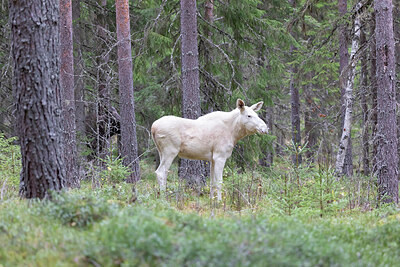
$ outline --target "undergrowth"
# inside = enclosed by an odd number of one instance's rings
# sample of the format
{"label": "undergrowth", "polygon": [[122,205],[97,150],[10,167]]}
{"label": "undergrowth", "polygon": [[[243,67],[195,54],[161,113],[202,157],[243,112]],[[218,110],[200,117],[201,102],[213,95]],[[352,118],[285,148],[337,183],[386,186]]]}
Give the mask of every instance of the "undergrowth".
{"label": "undergrowth", "polygon": [[[396,266],[400,260],[400,212],[396,207],[379,205],[376,200],[376,190],[373,178],[359,176],[338,179],[329,167],[324,165],[297,165],[292,163],[289,156],[271,168],[248,168],[245,173],[228,163],[224,171],[223,199],[220,204],[209,198],[209,188],[204,188],[201,196],[186,186],[185,182],[179,179],[174,165],[169,176],[168,188],[165,193],[159,192],[153,170],[155,163],[148,161],[141,161],[142,179],[135,186],[135,198],[132,197],[132,185],[124,182],[122,178],[124,171],[119,161],[107,160],[102,174],[91,172],[80,188],[53,194],[51,200],[27,200],[18,198],[17,182],[18,164],[2,156],[1,161],[16,170],[11,171],[3,166],[0,170],[0,182],[3,189],[0,210],[0,266],[232,266]],[[9,152],[9,142],[0,153],[15,153],[13,157],[18,158],[17,152]]]}

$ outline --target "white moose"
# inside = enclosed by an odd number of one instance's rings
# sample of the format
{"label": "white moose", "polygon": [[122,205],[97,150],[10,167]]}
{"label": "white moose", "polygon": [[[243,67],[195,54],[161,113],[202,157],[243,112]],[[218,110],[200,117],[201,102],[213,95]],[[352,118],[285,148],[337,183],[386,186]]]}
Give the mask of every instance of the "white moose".
{"label": "white moose", "polygon": [[250,107],[246,106],[243,100],[238,99],[236,104],[237,108],[230,112],[225,112],[217,111],[202,116],[195,120],[187,119],[174,116],[165,116],[155,121],[151,128],[152,136],[158,150],[160,158],[160,164],[156,171],[157,180],[162,191],[166,191],[166,186],[168,171],[174,159],[177,155],[181,158],[210,161],[211,165],[210,194],[212,199],[216,189],[217,195],[217,200],[221,201],[221,190],[223,170],[226,160],[231,156],[234,146],[238,141],[246,136],[256,133],[265,134],[268,132],[268,128],[264,121],[255,113],[261,109],[263,102],[258,102]]}

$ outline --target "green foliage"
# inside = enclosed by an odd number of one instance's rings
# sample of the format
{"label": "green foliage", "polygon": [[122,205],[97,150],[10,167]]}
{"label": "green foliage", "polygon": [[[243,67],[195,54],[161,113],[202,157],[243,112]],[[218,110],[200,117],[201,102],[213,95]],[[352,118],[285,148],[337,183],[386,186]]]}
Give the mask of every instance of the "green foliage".
{"label": "green foliage", "polygon": [[104,164],[104,166],[99,167],[99,176],[102,183],[108,182],[111,183],[117,183],[121,182],[129,176],[131,172],[129,167],[122,164],[122,158],[115,158],[112,156],[106,156],[106,158],[104,159],[100,159]]}
{"label": "green foliage", "polygon": [[19,184],[19,176],[21,165],[21,159],[20,150],[19,146],[15,145],[16,139],[15,137],[11,138],[5,138],[4,134],[0,133],[0,186],[1,194],[6,194],[8,190],[7,186],[11,188],[11,192],[17,188]]}
{"label": "green foliage", "polygon": [[[134,205],[117,205],[110,199],[98,197],[104,193],[102,188],[91,191],[84,187],[80,190],[65,192],[55,202],[16,200],[0,203],[0,264],[7,266],[39,265],[43,264],[55,266],[85,266],[90,265],[113,266],[117,265],[132,266],[144,265],[181,266],[306,266],[384,265],[395,266],[400,259],[398,247],[400,243],[399,210],[388,207],[366,213],[358,212],[344,213],[339,216],[327,216],[323,218],[301,214],[291,216],[279,215],[268,204],[248,214],[244,209],[241,215],[228,213],[212,218],[189,211],[183,212],[176,209],[165,200],[145,199]],[[85,206],[97,206],[98,210],[83,211]],[[75,215],[80,212],[86,213],[86,218]]]}
{"label": "green foliage", "polygon": [[87,193],[83,195],[76,191],[72,192],[64,192],[59,194],[53,193],[50,201],[45,201],[40,205],[38,205],[38,213],[53,219],[54,220],[59,220],[62,224],[74,227],[84,227],[92,225],[94,223],[114,214],[117,208],[113,202],[107,203],[106,199],[98,195]]}
{"label": "green foliage", "polygon": [[293,163],[293,159],[302,155],[304,161],[304,154],[307,150],[306,146],[304,147],[295,147],[293,144],[287,148],[287,156],[282,158],[276,167],[272,169],[272,177],[264,178],[263,183],[269,193],[269,198],[276,202],[275,210],[280,213],[290,215],[299,214],[322,217],[328,215],[337,214],[347,209],[359,208],[368,210],[373,206],[377,206],[376,199],[377,188],[372,178],[356,176],[349,178],[339,180],[332,168],[321,165],[313,166],[312,163],[303,162],[303,164]]}

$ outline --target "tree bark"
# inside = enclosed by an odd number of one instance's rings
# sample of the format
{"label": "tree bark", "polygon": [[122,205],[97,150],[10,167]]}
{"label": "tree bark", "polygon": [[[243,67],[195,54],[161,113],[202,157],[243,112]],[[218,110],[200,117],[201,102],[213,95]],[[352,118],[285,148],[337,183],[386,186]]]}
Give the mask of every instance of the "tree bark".
{"label": "tree bark", "polygon": [[[339,74],[339,82],[341,89],[341,98],[340,121],[341,127],[339,133],[339,138],[341,139],[344,127],[344,122],[346,106],[346,83],[348,80],[348,64],[349,57],[348,50],[347,27],[346,28],[347,22],[343,21],[339,27],[339,55],[340,59]],[[351,135],[348,141],[349,145],[345,155],[344,162],[344,172],[348,175],[353,174],[352,150],[352,146]],[[339,14],[344,21],[346,17],[347,9],[347,0],[339,0],[338,3]]]}
{"label": "tree bark", "polygon": [[398,203],[398,157],[397,148],[398,144],[397,135],[396,106],[396,89],[395,84],[396,80],[394,43],[393,22],[393,7],[392,0],[374,0],[376,24],[375,36],[376,42],[376,73],[378,89],[377,100],[377,112],[378,116],[377,135],[377,153],[376,158],[377,166],[376,173],[378,180],[378,184],[379,198],[381,202],[390,203]]}
{"label": "tree bark", "polygon": [[[292,135],[292,140],[296,150],[298,150],[298,147],[301,146],[301,142],[300,119],[300,100],[298,87],[295,84],[295,74],[297,71],[295,67],[291,67],[290,89],[291,99],[291,113]],[[303,155],[295,153],[297,154],[293,156],[293,163],[297,166],[301,164],[302,162],[302,156]],[[290,51],[293,52],[293,46]]]}
{"label": "tree bark", "polygon": [[60,45],[61,55],[60,59],[61,63],[60,74],[60,83],[62,94],[64,134],[64,140],[65,144],[64,151],[66,174],[66,185],[69,187],[79,187],[80,181],[77,170],[76,159],[77,155],[76,140],[75,108],[74,79],[73,45],[72,36],[73,38],[72,23],[72,5],[71,0],[60,0]]}
{"label": "tree bark", "polygon": [[[212,48],[210,44],[212,36],[212,32],[209,30],[209,26],[205,24],[204,29],[204,37],[208,39],[208,42],[206,39],[205,41],[201,40],[199,45],[201,49],[204,64],[203,71],[205,72],[204,79],[203,92],[205,97],[204,102],[206,106],[206,112],[208,113],[214,111],[216,98],[216,89],[212,80],[213,79],[212,72],[212,53],[211,55]],[[205,9],[204,18],[209,24],[214,24],[214,0],[207,0],[204,4]]]}
{"label": "tree bark", "polygon": [[[352,163],[350,169],[349,164],[350,158],[345,159],[349,152],[347,151],[351,149],[351,132],[352,128],[353,98],[353,90],[356,64],[355,55],[358,50],[359,46],[360,36],[360,18],[359,14],[356,15],[354,22],[354,35],[352,40],[352,44],[350,57],[351,61],[349,66],[346,67],[347,71],[345,86],[345,113],[344,120],[340,142],[336,162],[336,166],[335,168],[338,175],[352,176],[353,174]],[[356,12],[358,13],[361,6],[361,3],[358,3],[356,7]]]}
{"label": "tree bark", "polygon": [[[368,67],[367,50],[365,50],[361,57],[361,75],[360,80],[361,104],[363,121],[362,136],[362,171],[364,175],[369,176],[370,172],[369,151],[369,111],[367,98],[368,94]],[[361,28],[360,42],[360,46],[366,46],[367,42],[366,37],[366,33],[364,28]]]}
{"label": "tree bark", "polygon": [[[108,50],[110,49],[108,43],[109,39],[107,35],[108,26],[106,18],[106,10],[107,0],[98,0],[101,7],[101,9],[97,15],[97,30],[98,36],[101,42],[99,46],[99,56],[97,59],[98,65],[98,69],[97,73],[98,81],[96,125],[96,136],[97,142],[96,146],[98,159],[104,159],[111,154],[111,146],[109,141],[111,129],[111,119],[110,112],[111,108],[110,84],[109,55]],[[99,165],[104,165],[104,162],[100,160]]]}
{"label": "tree bark", "polygon": [[378,145],[377,138],[377,126],[378,122],[377,107],[377,88],[376,65],[376,52],[375,29],[375,13],[373,13],[370,28],[371,34],[371,38],[369,50],[370,60],[370,76],[371,80],[370,81],[372,101],[371,128],[373,144],[372,151],[372,173],[376,173],[376,158]]}
{"label": "tree bark", "polygon": [[48,196],[50,190],[59,191],[65,186],[65,173],[63,151],[63,140],[61,120],[62,107],[61,102],[61,95],[59,79],[60,63],[59,58],[60,54],[59,45],[59,0],[50,0],[46,1],[38,0],[20,0],[18,1],[10,1],[10,13],[12,52],[14,64],[13,88],[16,106],[16,125],[21,149],[22,165],[20,185],[20,194],[27,198],[44,198]]}
{"label": "tree bark", "polygon": [[[340,24],[339,29],[339,57],[340,63],[339,78],[341,89],[342,101],[341,110],[342,110],[341,114],[344,114],[345,110],[345,97],[344,99],[345,91],[345,86],[344,86],[346,79],[347,81],[346,76],[344,72],[342,71],[347,67],[348,63],[348,59],[349,57],[348,50],[347,35],[346,22],[345,24],[344,22]],[[347,0],[339,0],[338,3],[339,14],[341,17],[343,21],[347,12]]]}
{"label": "tree bark", "polygon": [[[213,82],[212,67],[213,62],[212,57],[212,48],[209,42],[212,42],[212,33],[209,29],[207,24],[206,26],[205,24],[204,31],[205,36],[208,40],[201,42],[199,46],[202,47],[204,64],[203,71],[205,72],[204,79],[204,87],[203,94],[204,92],[205,113],[213,112],[216,107],[217,89]],[[204,19],[210,24],[214,24],[214,0],[206,0],[204,4],[205,10]],[[210,162],[202,161],[202,172],[206,177],[210,177],[211,167],[209,163]]]}
{"label": "tree bark", "polygon": [[[299,92],[298,88],[295,83],[295,75],[297,72],[296,66],[290,66],[290,84],[291,106],[291,116],[292,136],[292,140],[295,150],[297,151],[299,146],[301,146],[301,142],[300,119],[300,101]],[[296,155],[293,155],[292,162],[297,166],[302,163],[302,155],[296,153]],[[296,0],[289,0],[289,2],[294,8],[296,5]],[[290,50],[290,55],[292,56],[294,52],[295,48],[292,44]],[[289,33],[294,37],[295,37],[293,32]]]}
{"label": "tree bark", "polygon": [[307,105],[306,110],[304,116],[304,128],[305,138],[307,145],[307,150],[305,154],[307,159],[308,164],[311,164],[315,162],[315,158],[314,157],[317,144],[318,132],[316,128],[318,126],[316,125],[317,111],[316,106],[310,94],[312,89],[310,85],[308,85],[306,96],[306,101]]}
{"label": "tree bark", "polygon": [[[182,114],[184,118],[196,119],[201,115],[200,98],[199,66],[197,36],[198,36],[197,27],[196,1],[192,0],[181,0],[181,18],[180,22],[181,30],[181,69],[182,91]],[[186,179],[189,185],[198,189],[205,185],[205,178],[202,174],[202,166],[200,161],[182,159],[179,169],[179,176]]]}
{"label": "tree bark", "polygon": [[74,0],[72,8],[73,28],[74,57],[74,74],[75,96],[75,115],[78,149],[78,154],[83,148],[83,144],[79,141],[85,136],[85,95],[83,79],[83,69],[82,46],[81,41],[82,43],[82,33],[80,19],[80,12],[81,14],[80,6],[81,0]]}
{"label": "tree bark", "polygon": [[132,65],[132,56],[131,45],[130,28],[129,5],[128,0],[116,0],[116,14],[117,28],[118,50],[119,87],[120,100],[121,132],[121,142],[123,162],[125,166],[130,166],[132,173],[127,181],[132,183],[137,182],[140,178],[140,174],[136,128],[136,124],[134,98],[133,78]]}

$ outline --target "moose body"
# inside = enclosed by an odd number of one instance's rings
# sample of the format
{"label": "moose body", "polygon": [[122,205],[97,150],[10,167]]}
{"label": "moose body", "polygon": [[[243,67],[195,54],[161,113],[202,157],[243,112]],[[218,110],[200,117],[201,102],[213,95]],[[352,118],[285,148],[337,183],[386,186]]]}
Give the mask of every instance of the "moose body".
{"label": "moose body", "polygon": [[223,169],[226,161],[231,155],[235,144],[241,139],[246,136],[257,132],[263,134],[267,133],[268,129],[267,125],[258,116],[255,112],[261,109],[263,102],[260,102],[250,107],[245,106],[244,102],[240,98],[237,101],[237,108],[230,112],[226,112],[216,111],[200,117],[195,120],[187,119],[174,116],[165,116],[154,122],[151,128],[152,136],[158,150],[160,158],[160,164],[156,171],[157,180],[162,191],[166,189],[167,174],[172,162],[176,156],[189,159],[210,161],[211,165],[210,193],[213,199],[216,190],[218,200],[221,200],[221,190]]}

